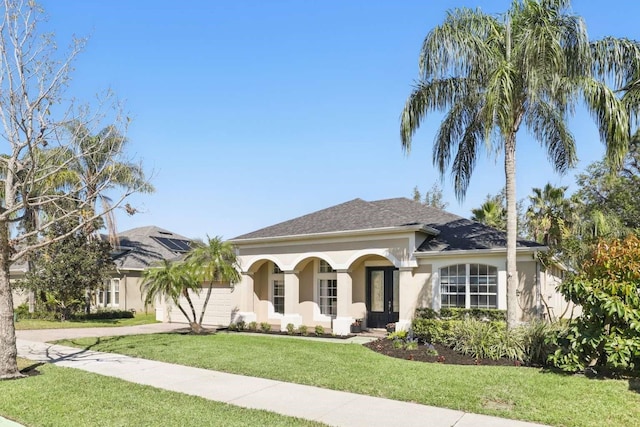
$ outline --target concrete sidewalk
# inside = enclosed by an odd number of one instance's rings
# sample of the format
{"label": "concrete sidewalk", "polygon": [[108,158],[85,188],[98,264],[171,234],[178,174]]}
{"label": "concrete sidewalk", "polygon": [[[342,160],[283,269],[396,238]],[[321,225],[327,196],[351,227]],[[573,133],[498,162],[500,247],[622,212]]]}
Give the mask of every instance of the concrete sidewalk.
{"label": "concrete sidewalk", "polygon": [[393,425],[443,427],[532,427],[541,425],[404,402],[265,379],[231,374],[136,358],[115,354],[98,352],[26,340],[21,337],[18,341],[18,356],[36,361],[52,363],[59,366],[70,367],[142,384],[248,408],[262,409],[282,414],[318,421],[334,426],[356,427],[367,426],[389,426]]}

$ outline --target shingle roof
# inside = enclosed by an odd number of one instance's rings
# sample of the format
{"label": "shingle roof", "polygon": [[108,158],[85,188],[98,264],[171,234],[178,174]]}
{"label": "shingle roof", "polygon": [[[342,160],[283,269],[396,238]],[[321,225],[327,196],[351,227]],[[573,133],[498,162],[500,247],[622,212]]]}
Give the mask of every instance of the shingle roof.
{"label": "shingle roof", "polygon": [[[370,202],[357,199],[236,237],[232,241],[248,239],[285,237],[312,234],[373,229],[389,227],[399,227],[411,225],[422,225],[434,228],[440,232],[437,236],[430,235],[416,251],[422,252],[501,248],[506,246],[506,233],[485,225],[433,207],[427,206],[406,198],[394,198]],[[544,247],[538,243],[518,239],[517,247]]]}
{"label": "shingle roof", "polygon": [[171,260],[180,258],[182,253],[172,251],[158,242],[155,238],[165,238],[191,241],[185,237],[155,226],[145,226],[121,232],[117,235],[119,244],[114,259],[117,268],[127,270],[127,269],[134,270],[144,269],[163,260]]}

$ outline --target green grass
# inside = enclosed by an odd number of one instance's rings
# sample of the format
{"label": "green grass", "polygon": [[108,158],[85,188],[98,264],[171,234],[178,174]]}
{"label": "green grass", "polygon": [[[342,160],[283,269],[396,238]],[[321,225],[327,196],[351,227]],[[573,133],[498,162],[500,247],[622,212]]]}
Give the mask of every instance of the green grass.
{"label": "green grass", "polygon": [[16,330],[51,329],[81,328],[108,327],[132,326],[156,323],[155,313],[138,313],[134,318],[118,319],[88,320],[77,320],[61,322],[59,321],[52,321],[37,319],[19,319],[15,324]]}
{"label": "green grass", "polygon": [[[180,393],[165,391],[75,369],[58,367],[46,364],[36,368],[43,374],[12,381],[0,381],[0,414],[30,427],[43,426],[183,426],[187,425],[218,426],[325,426],[323,424],[280,415],[265,411],[246,409]],[[27,363],[20,361],[23,367]]]}
{"label": "green grass", "polygon": [[467,411],[560,426],[593,427],[602,425],[631,426],[640,425],[640,384],[631,380],[596,380],[541,371],[531,368],[444,365],[414,362],[386,357],[359,345],[332,343],[220,333],[207,336],[164,334],[103,338],[91,338],[60,342],[60,344],[89,347],[93,350],[112,352],[209,369],[286,381]]}

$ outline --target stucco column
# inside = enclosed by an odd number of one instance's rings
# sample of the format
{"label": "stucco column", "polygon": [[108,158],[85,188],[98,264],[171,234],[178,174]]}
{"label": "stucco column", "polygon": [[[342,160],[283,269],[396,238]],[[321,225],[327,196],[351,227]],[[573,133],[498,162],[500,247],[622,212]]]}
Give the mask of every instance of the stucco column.
{"label": "stucco column", "polygon": [[352,288],[353,290],[352,278],[349,270],[337,270],[337,316],[332,323],[332,331],[337,335],[346,335],[350,333],[350,327],[354,320],[355,319],[351,316],[352,296]]}
{"label": "stucco column", "polygon": [[415,311],[416,305],[419,295],[419,287],[413,283],[413,267],[400,267],[399,272],[399,320],[396,324],[396,330],[405,330],[409,329]]}
{"label": "stucco column", "polygon": [[293,324],[296,328],[302,324],[302,316],[298,314],[299,308],[299,280],[298,271],[294,270],[284,271],[284,296],[285,300],[284,307],[284,314],[281,320],[281,330],[286,332],[288,323]]}
{"label": "stucco column", "polygon": [[241,281],[239,285],[239,301],[237,302],[238,308],[238,312],[234,315],[232,320],[233,322],[242,321],[248,323],[257,320],[257,316],[254,310],[254,272],[242,272]]}

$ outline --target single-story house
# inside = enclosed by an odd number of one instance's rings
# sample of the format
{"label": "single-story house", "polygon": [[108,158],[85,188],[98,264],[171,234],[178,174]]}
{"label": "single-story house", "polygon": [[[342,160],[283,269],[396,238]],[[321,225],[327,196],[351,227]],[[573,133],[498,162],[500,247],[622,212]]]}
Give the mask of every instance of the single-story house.
{"label": "single-story house", "polygon": [[[313,326],[321,325],[339,335],[348,333],[354,319],[363,319],[367,327],[382,328],[393,322],[398,329],[408,328],[417,307],[430,307],[438,311],[441,307],[491,308],[506,309],[506,233],[465,218],[403,197],[369,202],[356,199],[230,239],[236,247],[242,271],[242,279],[231,294],[233,320],[268,322],[285,330],[288,324]],[[535,242],[519,239],[517,243],[518,295],[518,319],[524,321],[551,311],[555,315],[562,313],[567,303],[554,291],[562,271],[557,268],[544,269],[535,254],[548,248]]]}
{"label": "single-story house", "polygon": [[[141,292],[142,274],[144,270],[164,260],[175,260],[191,249],[191,240],[185,237],[156,226],[145,226],[124,231],[117,234],[117,243],[113,246],[112,255],[115,267],[107,281],[98,289],[93,302],[94,308],[105,309],[135,310],[137,312],[143,312],[149,310],[154,310],[154,307],[146,307]],[[12,280],[16,281],[25,275],[27,267],[26,263],[18,263],[11,267]],[[14,289],[14,307],[29,301],[29,292],[19,289]]]}

